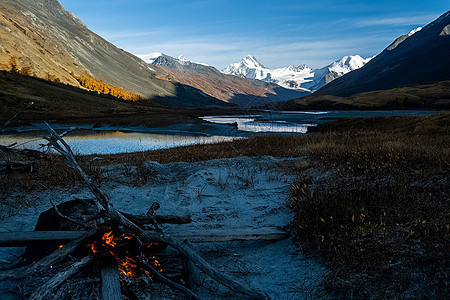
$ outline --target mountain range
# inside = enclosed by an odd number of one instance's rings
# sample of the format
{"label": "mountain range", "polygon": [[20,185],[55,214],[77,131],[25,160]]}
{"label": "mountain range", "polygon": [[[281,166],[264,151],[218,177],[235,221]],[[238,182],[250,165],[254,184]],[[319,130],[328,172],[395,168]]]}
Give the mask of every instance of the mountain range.
{"label": "mountain range", "polygon": [[310,92],[314,92],[327,84],[333,80],[362,67],[373,58],[365,59],[358,55],[346,56],[322,68],[314,70],[305,64],[297,66],[292,65],[282,68],[270,69],[261,64],[253,55],[248,55],[239,62],[231,64],[221,71],[224,73],[245,78],[256,79],[278,84],[285,88],[302,90]]}
{"label": "mountain range", "polygon": [[289,110],[320,109],[411,109],[415,108],[442,109],[450,109],[450,10],[425,27],[416,29],[396,39],[379,54],[362,67],[334,80],[312,94],[304,97],[273,105],[270,108]]}
{"label": "mountain range", "polygon": [[224,74],[215,68],[206,64],[193,62],[183,56],[176,58],[160,53],[153,53],[140,56],[153,67],[156,66],[160,68],[168,80],[181,83],[199,89],[208,95],[228,103],[234,104],[243,107],[248,107],[289,100],[310,94],[308,91],[288,89],[275,83]]}
{"label": "mountain range", "polygon": [[[365,59],[357,55],[347,56],[320,69],[313,69],[305,65],[274,69],[267,68],[251,55],[221,71],[207,64],[193,62],[182,56],[175,58],[160,53],[139,57],[118,48],[90,30],[78,17],[68,11],[56,0],[1,0],[0,5],[0,70],[12,71],[77,87],[92,88],[81,83],[80,77],[86,77],[92,84],[103,86],[103,90],[120,89],[130,93],[136,93],[144,100],[141,104],[151,107],[162,106],[185,107],[248,107],[295,99],[291,103],[303,103],[326,96],[328,100],[345,97],[376,90],[387,90],[415,85],[432,84],[450,79],[450,11],[430,24],[398,38],[381,53],[375,57]],[[447,94],[433,93],[434,97],[449,99]],[[10,94],[22,88],[18,86],[4,91]],[[440,84],[439,89],[446,89],[447,84]],[[5,74],[2,80],[7,81],[9,77]],[[27,86],[32,86],[31,81],[27,79]],[[15,76],[13,82],[21,82]],[[0,100],[7,99],[1,93]],[[51,111],[49,101],[47,111]]]}
{"label": "mountain range", "polygon": [[342,97],[347,97],[359,93],[377,90],[384,90],[407,86],[422,84],[428,84],[446,80],[450,80],[450,11],[448,11],[433,22],[424,27],[420,30],[416,30],[398,38],[378,55],[371,60],[363,67],[347,74],[331,82],[315,93],[315,95],[330,95]]}

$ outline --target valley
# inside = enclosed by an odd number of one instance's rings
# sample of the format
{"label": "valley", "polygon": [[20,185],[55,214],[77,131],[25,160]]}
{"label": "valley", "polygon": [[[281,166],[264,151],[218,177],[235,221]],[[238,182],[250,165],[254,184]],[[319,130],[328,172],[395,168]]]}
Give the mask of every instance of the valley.
{"label": "valley", "polygon": [[[373,16],[382,3],[341,4],[349,12],[312,3],[305,6],[281,1],[277,6],[242,2],[211,10],[216,3],[146,3],[132,0],[125,8],[120,1],[103,4],[50,0],[5,0],[0,3],[0,221],[0,299],[240,299],[247,297],[258,299],[444,299],[449,295],[450,133],[450,12],[439,7],[440,17],[412,14],[405,8]],[[62,233],[84,235],[85,239],[60,240],[53,236]],[[37,233],[50,236],[49,240],[18,240],[18,236],[32,236]],[[26,259],[33,247],[41,249],[44,259]],[[41,216],[53,212],[43,231],[38,225]],[[61,3],[81,11],[89,26]],[[62,209],[69,203],[87,206],[69,211]],[[375,52],[374,42],[390,41]],[[171,54],[186,51],[191,59]],[[328,11],[333,11],[318,23],[313,22]],[[187,38],[194,33],[205,33],[201,38]],[[419,4],[408,4],[418,12]]]}

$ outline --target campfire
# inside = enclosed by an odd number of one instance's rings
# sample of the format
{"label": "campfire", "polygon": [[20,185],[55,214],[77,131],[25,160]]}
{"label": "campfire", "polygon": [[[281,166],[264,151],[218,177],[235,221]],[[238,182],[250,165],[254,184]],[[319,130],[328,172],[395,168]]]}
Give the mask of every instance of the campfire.
{"label": "campfire", "polygon": [[[125,276],[132,277],[136,277],[144,273],[152,277],[153,277],[144,265],[151,264],[159,273],[164,273],[160,263],[154,254],[160,252],[162,248],[159,243],[153,242],[146,245],[140,245],[138,239],[133,235],[128,235],[116,229],[106,228],[98,233],[92,241],[86,244],[95,256],[103,257],[101,259],[110,258],[114,258],[118,266],[118,270]],[[102,231],[107,231],[101,234]]]}
{"label": "campfire", "polygon": [[[193,299],[199,298],[194,291],[195,286],[194,269],[215,280],[237,293],[253,299],[268,299],[267,295],[246,286],[213,267],[194,251],[188,239],[179,239],[175,235],[165,233],[162,227],[164,223],[185,224],[191,221],[188,216],[165,216],[156,214],[160,204],[155,202],[145,214],[135,215],[120,211],[112,206],[107,195],[100,190],[78,164],[70,148],[62,137],[71,130],[58,134],[46,123],[50,136],[44,137],[48,142],[47,147],[55,150],[65,156],[69,165],[77,171],[94,196],[94,199],[76,199],[56,206],[52,202],[53,208],[46,213],[52,215],[48,219],[59,223],[56,228],[47,224],[33,233],[32,242],[27,248],[25,266],[0,272],[0,280],[21,280],[25,278],[46,278],[45,283],[38,286],[31,294],[30,299],[46,299],[55,294],[62,285],[72,277],[85,271],[98,268],[101,279],[101,293],[103,299],[121,299],[121,283],[128,280],[142,280],[148,285],[158,282],[178,291]],[[2,245],[12,245],[19,237],[8,240]],[[258,235],[250,234],[248,239],[257,239]],[[176,255],[168,254],[166,248],[170,248]],[[273,232],[268,235],[274,236]]]}

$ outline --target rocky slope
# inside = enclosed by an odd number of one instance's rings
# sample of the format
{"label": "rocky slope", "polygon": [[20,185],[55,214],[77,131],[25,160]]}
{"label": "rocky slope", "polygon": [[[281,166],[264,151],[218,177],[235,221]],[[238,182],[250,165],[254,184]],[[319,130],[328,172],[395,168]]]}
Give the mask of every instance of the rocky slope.
{"label": "rocky slope", "polygon": [[109,84],[120,87],[131,92],[136,92],[147,98],[157,98],[160,103],[165,104],[165,97],[169,103],[181,103],[187,106],[196,106],[197,98],[202,105],[220,105],[221,102],[193,88],[170,82],[159,68],[150,66],[137,57],[113,45],[91,31],[73,14],[65,10],[63,6],[56,0],[3,0],[0,4],[0,69],[6,70],[10,68],[11,55],[15,57],[19,68],[29,67],[36,76],[42,78],[57,79],[64,83],[78,86],[78,82],[72,77],[71,73],[78,75],[86,75],[101,79]]}
{"label": "rocky slope", "polygon": [[436,20],[420,30],[416,30],[398,38],[381,53],[363,67],[333,81],[315,93],[314,95],[329,95],[345,97],[358,93],[379,90],[385,90],[405,86],[434,83],[450,79],[450,10]]}
{"label": "rocky slope", "polygon": [[258,80],[243,78],[236,76],[224,74],[213,67],[202,63],[195,63],[182,56],[175,58],[169,56],[161,53],[153,53],[140,56],[153,67],[157,66],[161,68],[169,80],[194,87],[202,91],[206,94],[226,102],[238,105],[242,107],[249,107],[274,102],[285,101],[307,95],[310,92],[287,89],[274,83],[270,83]]}
{"label": "rocky slope", "polygon": [[365,59],[358,55],[350,56],[345,56],[341,59],[331,64],[319,69],[313,69],[304,64],[297,66],[292,65],[282,68],[270,69],[261,64],[255,57],[248,55],[239,62],[231,64],[221,72],[245,78],[256,79],[278,84],[285,88],[309,91],[314,91],[319,89],[333,80],[340,77],[349,72],[360,68],[366,64],[371,58]]}

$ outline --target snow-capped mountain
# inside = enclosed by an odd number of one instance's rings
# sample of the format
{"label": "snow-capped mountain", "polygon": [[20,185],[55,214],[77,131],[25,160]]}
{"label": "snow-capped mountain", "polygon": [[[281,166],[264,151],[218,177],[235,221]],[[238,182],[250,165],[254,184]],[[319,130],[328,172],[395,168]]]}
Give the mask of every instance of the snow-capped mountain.
{"label": "snow-capped mountain", "polygon": [[[141,55],[136,55],[139,57],[149,64],[157,64],[158,59],[159,59],[170,56],[168,56],[160,52],[152,52],[152,53]],[[198,62],[194,62],[182,55],[180,55],[176,58],[169,57],[172,59],[174,59],[179,63],[180,63],[184,65],[192,64],[196,64],[206,66],[210,66],[206,64]]]}
{"label": "snow-capped mountain", "polygon": [[346,56],[339,60],[329,65],[319,69],[314,70],[307,65],[291,66],[282,68],[270,69],[261,64],[255,57],[248,55],[237,63],[233,63],[226,68],[222,70],[223,73],[252,79],[256,79],[278,84],[286,88],[311,91],[314,91],[319,89],[329,82],[349,72],[364,66],[371,58],[365,59],[358,55],[350,56]]}
{"label": "snow-capped mountain", "polygon": [[[172,82],[178,82],[196,88],[217,99],[243,107],[257,106],[271,102],[276,102],[289,100],[307,95],[310,92],[291,89],[287,89],[271,82],[265,82],[260,80],[256,80],[225,74],[213,67],[205,64],[201,64],[193,62],[182,56],[176,58],[157,52],[139,56],[144,60],[150,64],[155,69],[164,73],[164,77],[168,78]],[[256,61],[254,65],[256,68]]]}

